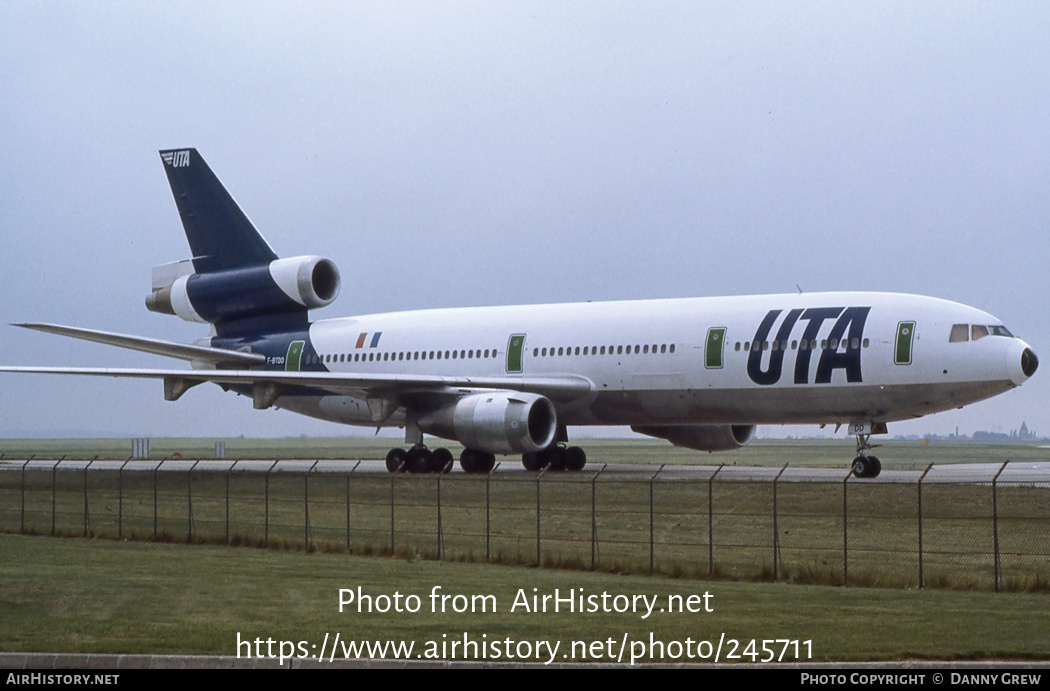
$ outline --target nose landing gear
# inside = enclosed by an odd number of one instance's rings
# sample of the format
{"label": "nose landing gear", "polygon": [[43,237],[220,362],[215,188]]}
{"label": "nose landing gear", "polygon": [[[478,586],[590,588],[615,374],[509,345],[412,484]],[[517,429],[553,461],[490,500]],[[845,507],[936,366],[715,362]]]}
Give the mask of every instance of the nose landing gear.
{"label": "nose landing gear", "polygon": [[873,445],[869,443],[870,434],[856,434],[857,442],[857,455],[852,464],[852,473],[857,478],[873,478],[878,477],[881,472],[881,463],[877,457],[868,455],[867,450],[876,448],[880,445]]}

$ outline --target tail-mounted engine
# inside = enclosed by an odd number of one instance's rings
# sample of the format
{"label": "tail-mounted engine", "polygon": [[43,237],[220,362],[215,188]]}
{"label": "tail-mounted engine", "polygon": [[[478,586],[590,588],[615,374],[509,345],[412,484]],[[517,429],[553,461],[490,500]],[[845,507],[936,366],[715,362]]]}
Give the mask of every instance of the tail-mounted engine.
{"label": "tail-mounted engine", "polygon": [[146,306],[151,311],[178,316],[185,320],[224,325],[246,319],[283,315],[305,315],[306,310],[323,307],[334,301],[340,290],[339,271],[331,260],[314,255],[274,260],[262,265],[234,268],[207,273],[194,273],[192,264],[189,260],[154,268],[153,291],[146,299]]}

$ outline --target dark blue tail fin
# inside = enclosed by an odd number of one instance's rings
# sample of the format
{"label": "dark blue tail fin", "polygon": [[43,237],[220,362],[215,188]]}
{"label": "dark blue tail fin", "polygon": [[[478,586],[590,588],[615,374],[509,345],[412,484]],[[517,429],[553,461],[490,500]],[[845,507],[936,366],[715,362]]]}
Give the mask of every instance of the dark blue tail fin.
{"label": "dark blue tail fin", "polygon": [[339,294],[339,272],[330,260],[312,255],[279,259],[234,201],[195,149],[161,150],[161,156],[192,253],[193,271],[185,261],[154,268],[152,291],[146,300],[147,308],[155,312],[176,315],[186,320],[214,324],[217,335],[222,338],[249,340],[265,334],[300,330],[308,326],[308,310],[326,306]]}
{"label": "dark blue tail fin", "polygon": [[195,149],[190,148],[159,151],[192,253],[193,268],[199,275],[236,268],[264,265],[278,258],[266,241],[258,232]]}

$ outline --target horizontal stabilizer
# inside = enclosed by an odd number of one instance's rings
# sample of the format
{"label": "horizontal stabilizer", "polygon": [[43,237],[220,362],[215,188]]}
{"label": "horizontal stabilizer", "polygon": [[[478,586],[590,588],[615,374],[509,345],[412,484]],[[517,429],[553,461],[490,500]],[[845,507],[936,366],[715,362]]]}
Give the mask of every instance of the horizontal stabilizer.
{"label": "horizontal stabilizer", "polygon": [[261,354],[241,352],[209,347],[175,343],[161,340],[53,324],[39,323],[21,323],[12,325],[25,328],[104,344],[219,367],[249,367],[265,364],[266,358]]}

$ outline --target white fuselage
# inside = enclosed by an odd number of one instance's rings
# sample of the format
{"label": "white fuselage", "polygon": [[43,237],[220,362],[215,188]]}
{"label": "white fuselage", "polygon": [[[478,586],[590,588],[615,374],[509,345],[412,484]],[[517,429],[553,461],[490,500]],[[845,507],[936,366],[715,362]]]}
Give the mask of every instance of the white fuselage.
{"label": "white fuselage", "polygon": [[[308,337],[321,367],[332,372],[383,375],[392,373],[505,379],[510,390],[515,378],[570,377],[588,381],[589,393],[555,401],[560,425],[763,424],[889,422],[955,408],[1004,392],[1026,380],[1020,361],[1027,344],[1009,334],[995,316],[961,304],[922,296],[883,293],[837,292],[825,293],[443,309],[377,314],[313,322]],[[378,417],[363,398],[327,395],[282,398],[278,406],[337,422],[375,425]],[[383,424],[404,424],[403,410],[383,418]]]}

